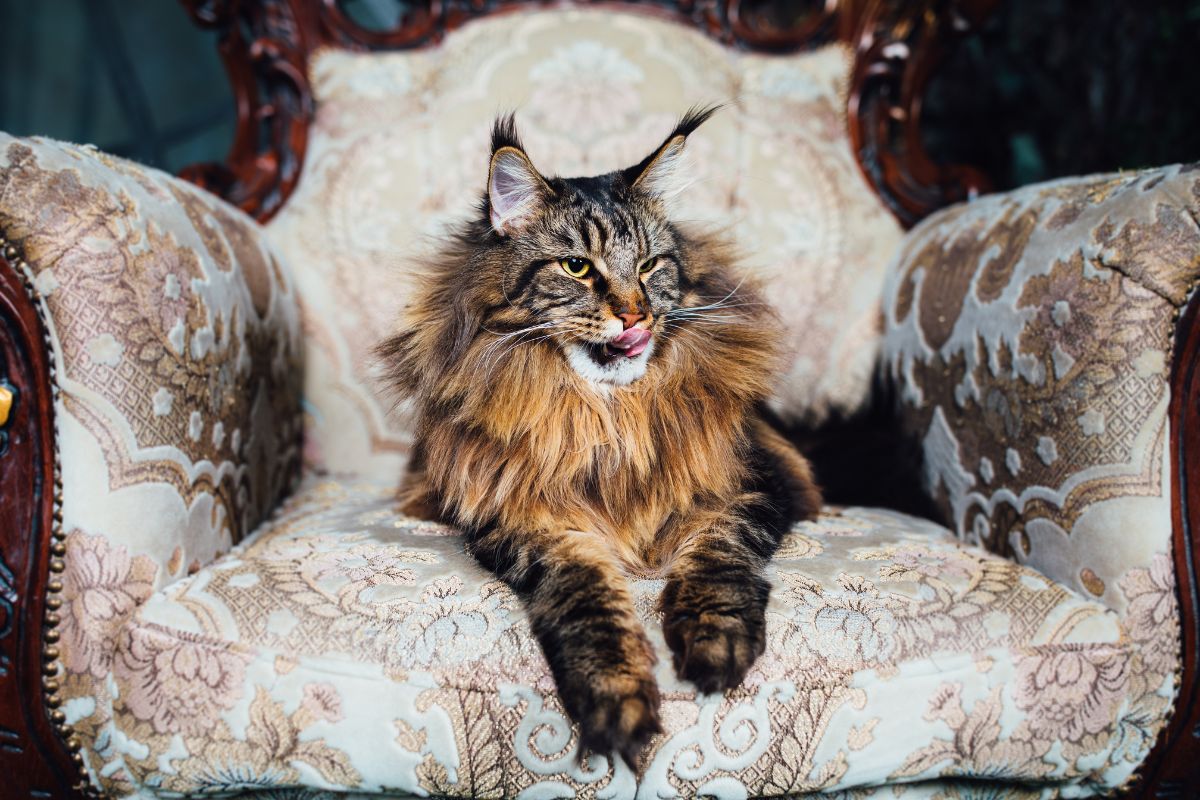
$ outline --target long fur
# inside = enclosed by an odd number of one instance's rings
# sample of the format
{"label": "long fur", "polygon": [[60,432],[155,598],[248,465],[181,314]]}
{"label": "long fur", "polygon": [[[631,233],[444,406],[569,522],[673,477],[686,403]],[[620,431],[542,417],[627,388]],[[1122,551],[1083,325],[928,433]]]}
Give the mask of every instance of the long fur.
{"label": "long fur", "polygon": [[[813,516],[821,501],[806,460],[766,422],[761,410],[778,367],[778,324],[751,281],[735,274],[730,250],[716,239],[666,223],[658,198],[635,188],[662,148],[628,170],[594,179],[544,179],[563,208],[547,207],[545,215],[577,213],[589,203],[608,204],[611,219],[580,223],[580,235],[597,249],[624,224],[630,240],[664,237],[674,244],[676,283],[658,282],[678,311],[660,314],[644,376],[627,386],[599,386],[571,366],[563,351],[578,334],[551,327],[522,296],[563,277],[513,255],[536,231],[514,240],[489,226],[486,194],[478,218],[462,227],[426,265],[399,329],[378,348],[394,389],[417,407],[416,447],[401,492],[406,512],[439,518],[464,529],[474,555],[523,596],[569,712],[580,723],[585,747],[618,750],[632,761],[658,725],[652,651],[634,615],[622,573],[662,574],[668,580],[663,602],[665,633],[680,673],[709,692],[736,685],[762,648],[767,585],[761,570],[792,521]],[[511,116],[496,121],[492,150],[522,147]],[[714,109],[691,111],[663,143],[691,133]],[[610,295],[627,290],[612,266]],[[546,226],[544,248],[564,238]]]}

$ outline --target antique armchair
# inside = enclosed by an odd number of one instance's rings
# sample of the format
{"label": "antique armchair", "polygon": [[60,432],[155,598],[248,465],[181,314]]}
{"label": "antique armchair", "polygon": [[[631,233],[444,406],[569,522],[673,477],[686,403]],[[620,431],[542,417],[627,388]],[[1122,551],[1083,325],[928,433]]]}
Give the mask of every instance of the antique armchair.
{"label": "antique armchair", "polygon": [[[947,48],[988,13],[990,0],[819,3],[797,23],[781,27],[738,0],[549,4],[490,1],[417,4],[391,31],[359,28],[332,0],[184,1],[197,23],[216,30],[237,100],[238,132],[227,162],[194,167],[176,179],[85,147],[0,135],[0,767],[6,796],[249,794],[304,798],[340,792],[486,797],[748,797],[826,793],[843,797],[1193,796],[1200,783],[1197,554],[1191,526],[1200,514],[1200,327],[1193,290],[1200,275],[1200,169],[1180,167],[1061,181],[990,196],[979,172],[933,162],[920,142],[922,92]],[[692,101],[730,100],[733,106],[694,138],[698,180],[686,201],[695,221],[725,226],[769,284],[792,354],[774,409],[798,431],[853,417],[884,389],[895,394],[895,425],[920,444],[923,483],[937,523],[884,508],[833,506],[789,535],[774,564],[769,649],[737,692],[699,698],[661,662],[666,730],[637,769],[599,756],[580,763],[551,680],[512,594],[467,560],[452,529],[399,515],[391,497],[408,445],[404,415],[377,392],[369,352],[403,303],[405,266],[440,225],[466,212],[482,178],[486,124],[497,110],[516,106],[533,152],[560,174],[603,170],[630,160]],[[631,581],[653,638],[656,580]]]}

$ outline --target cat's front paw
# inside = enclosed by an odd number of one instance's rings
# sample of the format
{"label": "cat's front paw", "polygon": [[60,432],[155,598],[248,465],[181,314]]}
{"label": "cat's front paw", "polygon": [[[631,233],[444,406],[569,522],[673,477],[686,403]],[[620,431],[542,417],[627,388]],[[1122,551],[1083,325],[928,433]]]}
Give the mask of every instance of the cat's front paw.
{"label": "cat's front paw", "polygon": [[706,694],[727,690],[740,685],[749,669],[765,649],[765,602],[723,604],[726,609],[732,606],[733,614],[711,611],[699,609],[682,604],[664,604],[664,636],[672,652],[675,672],[682,679],[694,683],[701,692]]}
{"label": "cat's front paw", "polygon": [[569,696],[564,693],[564,700],[569,700],[569,713],[580,724],[580,758],[589,753],[608,755],[619,752],[629,766],[636,769],[641,755],[653,736],[663,731],[659,716],[660,697],[657,685],[651,674],[637,675],[625,673],[615,673],[592,678],[586,685],[576,686]]}

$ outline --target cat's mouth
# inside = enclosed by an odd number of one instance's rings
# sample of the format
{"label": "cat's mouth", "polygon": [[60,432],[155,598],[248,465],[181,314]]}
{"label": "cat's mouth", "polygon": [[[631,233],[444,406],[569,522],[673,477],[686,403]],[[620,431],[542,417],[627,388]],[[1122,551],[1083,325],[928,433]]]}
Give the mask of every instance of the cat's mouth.
{"label": "cat's mouth", "polygon": [[566,345],[567,360],[578,374],[596,384],[622,386],[631,384],[645,374],[648,361],[652,355],[655,342],[651,331],[639,328],[630,328],[608,342],[571,342]]}
{"label": "cat's mouth", "polygon": [[585,348],[588,356],[600,366],[606,366],[621,358],[635,358],[643,353],[649,346],[653,335],[649,330],[637,328],[630,328],[611,341],[603,343],[586,343]]}

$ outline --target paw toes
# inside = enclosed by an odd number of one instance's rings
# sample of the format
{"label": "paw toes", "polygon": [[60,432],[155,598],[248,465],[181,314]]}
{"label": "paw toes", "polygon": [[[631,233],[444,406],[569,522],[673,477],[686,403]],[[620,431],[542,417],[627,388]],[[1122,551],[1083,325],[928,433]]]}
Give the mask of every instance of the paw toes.
{"label": "paw toes", "polygon": [[680,622],[667,638],[672,648],[674,667],[680,678],[694,683],[699,691],[708,694],[733,688],[739,685],[754,662],[766,647],[761,624],[748,624],[740,618],[704,615]]}
{"label": "paw toes", "polygon": [[604,754],[619,753],[629,765],[636,766],[642,752],[654,736],[663,731],[658,714],[660,699],[658,689],[652,679],[627,679],[612,681],[608,692],[602,688],[592,699],[592,707],[581,722],[581,754],[586,751]]}

